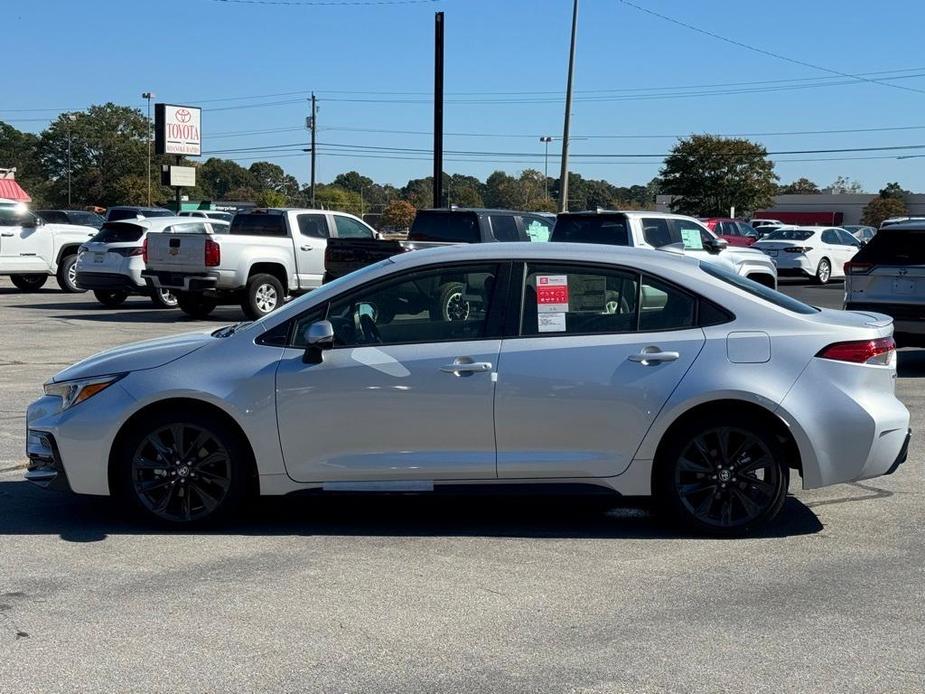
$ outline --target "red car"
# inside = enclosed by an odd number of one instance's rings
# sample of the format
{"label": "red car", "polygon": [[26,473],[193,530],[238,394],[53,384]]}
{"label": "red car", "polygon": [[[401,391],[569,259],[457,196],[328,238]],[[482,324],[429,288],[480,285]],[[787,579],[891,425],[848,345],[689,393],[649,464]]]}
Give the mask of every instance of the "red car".
{"label": "red car", "polygon": [[731,246],[750,246],[758,240],[758,235],[752,227],[747,223],[739,220],[728,218],[706,218],[701,220],[712,231],[720,238],[725,239]]}

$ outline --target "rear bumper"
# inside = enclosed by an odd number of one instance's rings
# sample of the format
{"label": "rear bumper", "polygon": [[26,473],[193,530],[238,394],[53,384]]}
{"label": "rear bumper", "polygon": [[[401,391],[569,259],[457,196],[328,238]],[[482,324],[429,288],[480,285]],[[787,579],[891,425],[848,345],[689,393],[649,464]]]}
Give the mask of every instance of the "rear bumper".
{"label": "rear bumper", "polygon": [[217,288],[218,277],[206,273],[198,274],[183,273],[164,271],[145,270],[140,274],[150,287],[157,289],[167,289],[191,292],[206,292]]}
{"label": "rear bumper", "polygon": [[137,284],[131,277],[123,274],[109,273],[83,272],[79,271],[76,274],[76,283],[79,288],[90,290],[120,290],[132,293],[146,293],[146,286]]}
{"label": "rear bumper", "polygon": [[846,310],[871,311],[882,313],[894,319],[894,334],[902,340],[902,336],[915,336],[921,338],[925,337],[925,304],[912,304],[881,302],[860,302],[846,301],[845,306]]}
{"label": "rear bumper", "polygon": [[911,439],[911,428],[906,435],[905,441],[896,459],[892,465],[884,474],[887,475],[893,474],[899,467],[901,465],[906,462],[908,455],[908,449]]}

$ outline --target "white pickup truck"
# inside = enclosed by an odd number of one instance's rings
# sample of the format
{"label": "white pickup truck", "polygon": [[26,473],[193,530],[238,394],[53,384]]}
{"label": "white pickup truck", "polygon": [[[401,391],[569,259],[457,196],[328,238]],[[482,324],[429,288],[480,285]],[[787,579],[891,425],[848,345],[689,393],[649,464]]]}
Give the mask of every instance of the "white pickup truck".
{"label": "white pickup truck", "polygon": [[153,289],[167,289],[176,295],[179,307],[187,314],[196,317],[205,317],[220,303],[239,303],[248,318],[258,318],[281,306],[287,296],[305,292],[322,285],[326,244],[328,238],[378,238],[377,232],[360,219],[342,212],[306,209],[259,209],[235,215],[228,234],[196,233],[148,233],[145,244],[145,269],[141,274]]}
{"label": "white pickup truck", "polygon": [[78,247],[98,232],[94,227],[66,224],[47,224],[40,218],[22,205],[4,203],[0,208],[0,275],[8,275],[15,286],[23,291],[37,291],[45,284],[49,276],[56,276],[59,286],[63,291],[76,293],[83,291],[76,284],[75,269]]}

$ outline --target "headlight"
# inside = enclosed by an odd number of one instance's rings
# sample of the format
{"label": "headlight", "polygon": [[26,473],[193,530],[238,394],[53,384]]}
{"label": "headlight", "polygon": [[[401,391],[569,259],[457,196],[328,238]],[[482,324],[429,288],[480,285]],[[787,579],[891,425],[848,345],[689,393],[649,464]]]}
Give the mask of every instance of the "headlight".
{"label": "headlight", "polygon": [[124,376],[123,374],[105,376],[61,382],[51,382],[44,384],[45,395],[61,397],[62,401],[62,410],[68,409],[88,399],[104,390]]}

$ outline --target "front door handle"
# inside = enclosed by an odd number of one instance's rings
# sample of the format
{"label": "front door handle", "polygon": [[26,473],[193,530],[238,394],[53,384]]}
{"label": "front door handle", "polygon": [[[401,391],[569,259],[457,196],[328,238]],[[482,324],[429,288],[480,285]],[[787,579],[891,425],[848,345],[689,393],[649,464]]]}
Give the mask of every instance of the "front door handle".
{"label": "front door handle", "polygon": [[492,369],[492,363],[488,362],[455,362],[452,364],[441,367],[441,372],[454,374],[458,376],[477,373],[490,372]]}
{"label": "front door handle", "polygon": [[633,354],[629,356],[629,360],[644,365],[652,365],[665,362],[670,362],[678,360],[680,356],[679,352],[669,351],[662,351],[656,347],[648,347],[638,354]]}
{"label": "front door handle", "polygon": [[312,246],[310,245],[303,245],[300,247],[302,251],[308,251],[312,250]]}
{"label": "front door handle", "polygon": [[2,232],[2,234],[0,234],[1,235],[4,237],[13,237],[15,234],[15,232]]}

